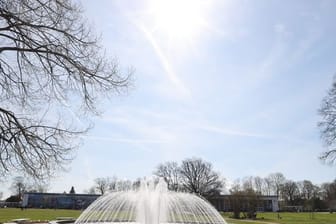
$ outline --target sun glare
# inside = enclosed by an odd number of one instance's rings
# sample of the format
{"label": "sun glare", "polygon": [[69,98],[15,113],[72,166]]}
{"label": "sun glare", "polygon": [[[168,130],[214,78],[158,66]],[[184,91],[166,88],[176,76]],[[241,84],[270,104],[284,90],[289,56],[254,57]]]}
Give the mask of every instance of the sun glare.
{"label": "sun glare", "polygon": [[202,28],[204,24],[204,12],[203,3],[198,0],[151,0],[150,3],[150,11],[152,15],[153,22],[153,28],[154,32],[158,32],[163,35],[167,35],[171,39],[191,39],[201,32]]}

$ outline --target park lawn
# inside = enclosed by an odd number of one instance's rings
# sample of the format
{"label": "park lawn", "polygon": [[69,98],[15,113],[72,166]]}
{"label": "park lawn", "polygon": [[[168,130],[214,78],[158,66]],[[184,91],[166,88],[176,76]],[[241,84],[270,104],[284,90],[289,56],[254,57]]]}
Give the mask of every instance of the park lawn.
{"label": "park lawn", "polygon": [[225,221],[229,224],[269,224],[266,222],[264,222],[256,220],[250,221],[252,220],[244,220],[242,219],[240,220],[228,218],[225,218]]}
{"label": "park lawn", "polygon": [[280,213],[280,215],[281,219],[278,219],[278,217],[277,213],[258,213],[257,218],[265,217],[263,218],[267,220],[272,220],[273,222],[277,222],[283,224],[336,224],[336,213],[320,212],[311,213],[307,212],[308,213],[304,213],[300,212],[302,213]]}
{"label": "park lawn", "polygon": [[39,221],[37,220],[43,221],[54,220],[58,217],[71,217],[76,218],[80,215],[82,211],[80,210],[74,210],[52,209],[26,209],[22,210],[18,208],[0,208],[0,223],[3,222],[8,222],[13,219],[23,218],[27,218],[34,221]]}
{"label": "park lawn", "polygon": [[257,219],[252,221],[253,220],[245,220],[243,219],[239,220],[227,218],[231,215],[229,213],[225,213],[224,216],[225,220],[229,223],[236,224],[264,224],[268,223],[289,224],[336,224],[336,213],[313,213],[315,214],[309,213],[280,213],[280,215],[281,219],[278,219],[278,213],[264,212],[266,213],[258,213],[257,215]]}
{"label": "park lawn", "polygon": [[[314,213],[313,218],[311,213],[280,213],[281,219],[278,219],[278,214],[265,212],[266,213],[257,213],[257,220],[243,220],[245,219],[238,220],[229,218],[230,214],[225,212],[224,216],[225,220],[230,224],[268,224],[272,223],[287,224],[336,224],[336,213]],[[43,209],[28,209],[22,210],[18,208],[0,208],[0,222],[7,222],[13,219],[26,218],[36,221],[40,220],[41,221],[54,220],[58,217],[72,217],[77,218],[81,214],[81,210]]]}

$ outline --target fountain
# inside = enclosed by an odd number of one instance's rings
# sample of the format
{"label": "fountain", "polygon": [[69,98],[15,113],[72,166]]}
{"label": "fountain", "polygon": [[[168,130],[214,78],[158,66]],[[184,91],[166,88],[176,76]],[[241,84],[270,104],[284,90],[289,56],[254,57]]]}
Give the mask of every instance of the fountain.
{"label": "fountain", "polygon": [[136,190],[121,192],[113,192],[102,196],[90,205],[80,216],[74,224],[95,223],[134,223],[138,224],[183,223],[216,224],[227,224],[222,217],[213,206],[206,201],[196,195],[185,193],[168,191],[166,183],[161,179],[156,186],[155,186],[153,181],[142,181],[140,188]]}

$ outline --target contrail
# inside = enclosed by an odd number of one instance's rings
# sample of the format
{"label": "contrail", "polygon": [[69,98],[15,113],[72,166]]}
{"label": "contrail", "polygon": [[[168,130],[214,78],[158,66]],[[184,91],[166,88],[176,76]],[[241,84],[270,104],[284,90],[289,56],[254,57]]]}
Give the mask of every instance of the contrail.
{"label": "contrail", "polygon": [[170,81],[173,83],[180,93],[189,98],[191,97],[191,93],[190,91],[183,83],[178,77],[170,64],[168,60],[157,43],[157,42],[153,36],[144,26],[137,24],[136,24],[139,29],[145,34],[145,36],[153,48],[161,63]]}

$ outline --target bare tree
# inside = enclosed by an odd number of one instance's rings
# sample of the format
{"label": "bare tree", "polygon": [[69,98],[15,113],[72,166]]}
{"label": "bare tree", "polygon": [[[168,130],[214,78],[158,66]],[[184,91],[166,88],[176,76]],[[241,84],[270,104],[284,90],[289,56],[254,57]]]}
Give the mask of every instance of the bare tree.
{"label": "bare tree", "polygon": [[180,176],[180,172],[179,167],[177,162],[164,162],[166,163],[159,164],[155,171],[154,170],[154,175],[155,175],[162,178],[166,181],[167,185],[167,186],[169,190],[178,191],[179,187]]}
{"label": "bare tree", "polygon": [[288,180],[282,185],[281,190],[282,196],[286,202],[290,203],[288,204],[293,204],[293,202],[295,198],[298,194],[298,188],[297,184],[294,181]]}
{"label": "bare tree", "polygon": [[251,176],[246,176],[248,177],[244,177],[242,180],[242,189],[245,190],[249,190],[253,189],[253,177]]}
{"label": "bare tree", "polygon": [[21,199],[23,195],[23,193],[27,190],[29,183],[28,185],[24,178],[25,177],[19,176],[15,177],[14,177],[11,185],[10,188],[13,194],[15,194],[17,196]]}
{"label": "bare tree", "polygon": [[140,188],[142,180],[142,178],[137,178],[135,179],[137,180],[133,181],[132,188],[135,190]]}
{"label": "bare tree", "polygon": [[108,189],[110,182],[110,178],[108,177],[104,177],[106,178],[97,178],[94,180],[95,184],[95,188],[99,193],[103,195]]}
{"label": "bare tree", "polygon": [[98,192],[101,194],[105,194],[106,192],[121,191],[127,191],[129,190],[139,188],[141,179],[139,178],[134,181],[134,182],[128,179],[120,179],[115,176],[112,177],[105,177],[97,178],[93,181],[95,182],[94,186],[87,190],[86,192],[92,193]]}
{"label": "bare tree", "polygon": [[84,190],[84,193],[89,194],[96,194],[96,189],[93,185],[93,187],[88,188],[90,189]]}
{"label": "bare tree", "polygon": [[33,192],[46,193],[48,191],[49,187],[49,183],[47,182],[42,181],[38,180],[34,180],[36,181],[32,181],[29,185],[27,189],[28,192]]}
{"label": "bare tree", "polygon": [[10,189],[15,196],[16,194],[19,198],[23,198],[22,197],[25,192],[35,192],[43,193],[47,192],[49,185],[49,183],[44,181],[33,179],[32,179],[28,177],[18,176],[13,178],[12,183],[10,187]]}
{"label": "bare tree", "polygon": [[239,179],[235,179],[232,184],[231,189],[230,187],[230,192],[235,192],[242,191],[241,180]]}
{"label": "bare tree", "polygon": [[251,178],[244,178],[246,179],[242,181],[245,186],[241,186],[239,179],[235,181],[234,184],[230,190],[231,196],[229,199],[230,203],[232,207],[233,215],[234,218],[239,219],[240,217],[240,213],[244,211],[244,216],[248,218],[255,218],[255,213],[257,209],[259,202],[259,193],[255,192],[253,188],[248,183],[250,182]]}
{"label": "bare tree", "polygon": [[277,197],[281,196],[280,195],[282,185],[284,184],[286,180],[283,174],[278,172],[276,173],[271,173],[268,177],[272,182],[272,186],[273,190]]}
{"label": "bare tree", "polygon": [[123,179],[119,179],[116,184],[116,190],[119,191],[128,191],[132,189],[133,187],[133,182],[131,180],[125,179],[121,180]]}
{"label": "bare tree", "polygon": [[258,176],[254,176],[256,177],[253,177],[254,187],[256,193],[261,194],[263,193],[264,179]]}
{"label": "bare tree", "polygon": [[270,177],[267,177],[263,178],[263,194],[267,195],[271,195],[272,189],[272,181]]}
{"label": "bare tree", "polygon": [[76,138],[91,126],[87,123],[78,125],[77,119],[84,121],[88,114],[95,115],[99,113],[96,107],[96,102],[99,98],[109,96],[124,89],[128,84],[128,75],[122,76],[115,61],[106,59],[97,38],[86,24],[81,8],[77,1],[65,0],[2,0],[0,4],[0,144],[0,177],[16,172],[22,172],[40,179],[52,176],[53,172],[62,167],[73,158],[73,151],[78,145]]}
{"label": "bare tree", "polygon": [[302,187],[301,192],[304,199],[309,200],[315,196],[315,191],[316,187],[311,181],[307,180],[303,180],[302,183]]}
{"label": "bare tree", "polygon": [[117,186],[118,178],[115,176],[111,177],[113,178],[109,178],[108,185],[108,190],[111,191],[115,191],[117,190]]}
{"label": "bare tree", "polygon": [[327,149],[320,157],[323,160],[332,163],[335,161],[336,157],[336,146],[335,148],[336,138],[336,77],[335,75],[332,85],[327,94],[322,101],[321,108],[320,106],[319,113],[321,117],[321,121],[318,124],[319,127],[321,132],[321,137]]}
{"label": "bare tree", "polygon": [[321,188],[322,194],[322,196],[323,200],[327,202],[329,209],[333,208],[336,204],[336,178],[334,181],[330,183],[326,183],[322,184]]}
{"label": "bare tree", "polygon": [[241,184],[239,179],[237,179],[237,181],[236,179],[231,187],[230,192],[231,196],[232,195],[229,199],[230,200],[230,204],[233,214],[233,218],[239,219],[240,217],[240,213],[242,212],[243,196],[243,192]]}
{"label": "bare tree", "polygon": [[213,171],[212,164],[201,159],[197,158],[193,158],[191,159],[187,159],[183,160],[180,169],[182,182],[183,186],[187,191],[205,196],[205,195],[218,194],[221,190],[224,185],[224,181],[217,172]]}

